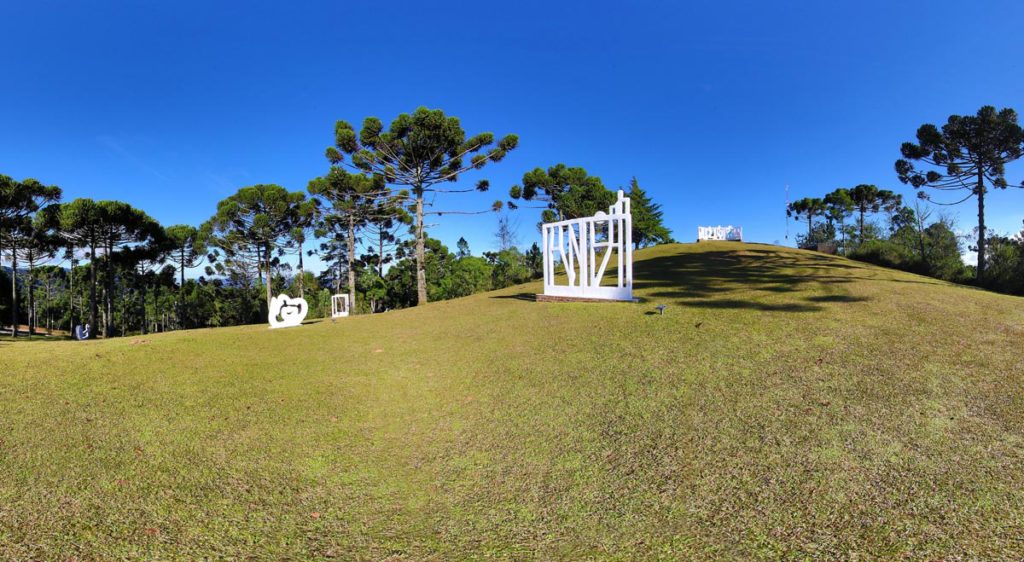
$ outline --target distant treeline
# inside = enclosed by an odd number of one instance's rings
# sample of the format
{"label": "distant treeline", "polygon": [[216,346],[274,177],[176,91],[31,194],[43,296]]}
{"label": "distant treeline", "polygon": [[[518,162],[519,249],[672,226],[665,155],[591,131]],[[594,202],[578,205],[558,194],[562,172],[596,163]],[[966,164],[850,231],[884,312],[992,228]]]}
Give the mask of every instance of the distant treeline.
{"label": "distant treeline", "polygon": [[[358,134],[350,124],[339,120],[335,127],[335,144],[327,149],[327,173],[310,181],[305,191],[290,191],[273,183],[248,186],[218,203],[212,217],[201,225],[161,225],[147,213],[124,202],[83,198],[62,202],[62,189],[33,179],[17,180],[0,174],[0,258],[10,266],[0,270],[0,316],[12,326],[27,325],[30,331],[72,330],[75,325],[90,324],[92,335],[114,336],[168,330],[265,322],[270,296],[283,292],[308,299],[312,319],[329,314],[331,295],[347,291],[356,312],[373,313],[505,287],[540,277],[542,258],[538,244],[520,250],[516,223],[500,200],[476,210],[438,208],[446,193],[489,190],[487,179],[463,190],[453,183],[462,175],[500,161],[518,145],[518,137],[509,134],[497,141],[490,132],[467,137],[457,118],[421,107],[411,114],[400,114],[386,130],[378,118],[367,118]],[[521,205],[543,209],[543,219],[586,217],[613,204],[615,194],[582,168],[560,164],[525,172],[522,184],[509,187],[509,211]],[[463,237],[454,252],[427,234],[427,223],[448,214],[473,214],[497,212],[496,251],[474,256]],[[633,241],[640,247],[672,240],[659,210],[633,177],[629,188],[634,218]],[[316,255],[326,268],[315,274],[304,267],[305,258]],[[201,267],[205,275],[189,280],[185,271]]]}
{"label": "distant treeline", "polygon": [[[942,128],[927,123],[918,129],[915,142],[904,142],[900,148],[901,156],[894,165],[898,180],[917,189],[918,200],[910,207],[899,194],[868,184],[836,189],[819,197],[807,197],[793,201],[786,207],[788,215],[806,223],[806,233],[797,236],[798,247],[829,250],[857,259],[961,283],[967,283],[1010,294],[1024,295],[1024,231],[1013,235],[991,234],[985,224],[985,196],[993,190],[1024,187],[1024,182],[1011,183],[1005,176],[1005,166],[1024,155],[1024,132],[1018,123],[1016,111],[985,106],[974,115],[951,115]],[[956,204],[974,200],[978,205],[978,222],[969,236],[961,237],[955,232],[953,219],[946,215],[933,216],[935,210],[927,203]],[[966,238],[967,249],[977,253],[977,266],[967,265],[961,260]],[[884,216],[881,226],[871,219]]]}

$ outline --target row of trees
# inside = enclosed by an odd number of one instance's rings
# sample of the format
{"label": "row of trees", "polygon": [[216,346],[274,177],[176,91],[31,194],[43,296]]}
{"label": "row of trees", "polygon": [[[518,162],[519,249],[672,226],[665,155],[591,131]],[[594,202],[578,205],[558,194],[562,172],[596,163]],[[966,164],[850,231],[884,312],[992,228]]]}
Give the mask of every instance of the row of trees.
{"label": "row of trees", "polygon": [[[462,189],[456,182],[466,173],[500,161],[519,144],[517,136],[482,133],[467,137],[457,118],[421,107],[411,114],[401,114],[385,129],[379,118],[367,118],[358,132],[344,120],[336,123],[334,144],[327,149],[328,171],[310,181],[305,191],[291,191],[273,183],[248,186],[219,202],[212,218],[197,226],[180,224],[164,228],[144,212],[123,202],[80,199],[60,204],[61,189],[31,180],[19,181],[0,175],[0,257],[11,258],[10,298],[6,304],[13,327],[20,323],[19,303],[27,299],[29,331],[36,330],[38,309],[44,311],[47,328],[88,323],[108,337],[126,332],[261,322],[273,293],[285,290],[309,298],[314,316],[329,309],[329,295],[346,290],[357,309],[370,312],[415,305],[526,281],[539,275],[541,249],[535,244],[525,253],[516,248],[517,232],[501,200],[474,210],[440,208],[447,193],[489,190],[487,179]],[[612,204],[615,194],[582,168],[557,165],[524,173],[522,185],[510,188],[509,210],[534,202],[542,206],[544,219],[585,217]],[[462,239],[456,254],[427,235],[427,221],[448,214],[474,214],[499,211],[498,251],[473,257]],[[635,243],[640,247],[670,240],[661,211],[633,178],[629,190],[633,203]],[[327,267],[318,277],[305,270],[305,258],[316,254]],[[204,266],[205,278],[186,280],[185,270]],[[46,301],[37,308],[36,296]]]}
{"label": "row of trees", "polygon": [[[787,215],[807,222],[807,235],[797,236],[800,247],[817,248],[821,244],[834,246],[840,253],[946,279],[973,283],[997,290],[1020,294],[1023,290],[1024,261],[1020,234],[1010,237],[989,235],[985,222],[985,197],[991,190],[1024,187],[1024,182],[1013,184],[1006,179],[1006,165],[1024,156],[1024,131],[1019,124],[1015,110],[984,106],[974,115],[952,115],[941,128],[931,124],[924,124],[916,131],[917,142],[906,142],[899,148],[902,156],[894,165],[898,180],[917,189],[918,201],[913,208],[906,205],[899,194],[867,184],[837,189],[819,198],[809,197],[790,202]],[[977,253],[977,267],[965,267],[961,259],[960,242],[953,229],[953,221],[946,215],[931,221],[932,211],[923,201],[941,205],[956,205],[974,199],[978,206],[978,222],[972,233],[973,243],[969,248]],[[869,219],[884,213],[888,229],[878,228]],[[955,198],[949,201],[937,200],[934,195],[953,193]],[[851,217],[857,218],[854,226],[846,223]]]}

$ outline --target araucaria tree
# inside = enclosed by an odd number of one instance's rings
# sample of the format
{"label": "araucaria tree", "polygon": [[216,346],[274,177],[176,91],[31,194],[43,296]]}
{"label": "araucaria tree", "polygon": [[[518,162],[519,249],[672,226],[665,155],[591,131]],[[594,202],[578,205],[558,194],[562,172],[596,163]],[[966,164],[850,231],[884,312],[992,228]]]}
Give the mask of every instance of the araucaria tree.
{"label": "araucaria tree", "polygon": [[164,229],[171,249],[167,257],[178,270],[180,278],[178,301],[178,319],[180,323],[183,318],[184,300],[183,291],[185,287],[185,273],[186,269],[197,267],[204,261],[206,250],[198,229],[194,226],[183,224],[177,224]]}
{"label": "araucaria tree", "polygon": [[806,198],[806,197],[790,203],[787,209],[787,215],[799,219],[807,220],[808,230],[808,240],[813,236],[813,218],[824,215],[826,208],[824,201],[819,198]]}
{"label": "araucaria tree", "polygon": [[20,182],[0,174],[0,258],[6,250],[11,257],[12,267],[11,283],[12,287],[12,336],[16,336],[18,323],[17,272],[19,251],[34,243],[35,231],[33,220],[36,213],[59,200],[61,196],[61,189],[55,186],[47,186],[33,179],[27,179]]}
{"label": "araucaria tree", "polygon": [[[905,142],[901,147],[902,158],[896,161],[895,168],[900,180],[917,188],[929,187],[938,191],[958,192],[965,195],[957,201],[944,204],[957,204],[975,197],[978,203],[977,280],[984,281],[987,260],[986,251],[985,196],[989,188],[1005,189],[1010,185],[1005,176],[1005,165],[1024,156],[1024,132],[1017,121],[1017,114],[1013,109],[1005,108],[998,111],[993,106],[984,106],[973,116],[951,115],[941,130],[932,124],[924,124],[916,131],[917,143]],[[915,167],[915,161],[927,165],[928,169],[920,170]],[[930,199],[922,190],[920,196]],[[1017,187],[1024,187],[1023,182]]]}
{"label": "araucaria tree", "polygon": [[[327,175],[310,181],[308,188],[309,193],[323,201],[322,225],[317,234],[322,237],[344,240],[344,251],[331,257],[345,259],[350,307],[355,308],[356,286],[356,274],[354,264],[356,256],[357,231],[369,220],[378,209],[377,200],[389,195],[382,176],[369,176],[362,174],[351,174],[337,166],[333,166]],[[330,250],[329,244],[324,250]]]}
{"label": "araucaria tree", "polygon": [[[495,142],[493,133],[480,133],[467,139],[458,119],[445,115],[443,111],[421,107],[411,114],[400,114],[385,131],[381,121],[373,116],[365,119],[358,135],[350,123],[338,120],[335,130],[335,146],[327,148],[326,155],[333,164],[343,163],[345,154],[351,155],[351,166],[364,172],[381,176],[390,185],[408,188],[413,205],[416,268],[417,302],[422,305],[428,300],[425,270],[425,215],[470,214],[474,211],[426,210],[434,204],[435,195],[455,192],[486,191],[490,184],[485,180],[480,180],[474,188],[452,189],[439,187],[457,180],[461,174],[501,160],[518,145],[518,136],[510,134]],[[494,210],[500,209],[501,203],[495,201]]]}
{"label": "araucaria tree", "polygon": [[256,273],[265,272],[266,300],[268,308],[272,297],[272,271],[274,262],[292,242],[291,235],[302,205],[306,199],[303,192],[289,192],[281,186],[270,184],[262,184],[242,188],[235,194],[218,203],[217,212],[202,227],[202,241],[214,250],[210,255],[211,260],[224,260],[228,263],[244,267],[251,264],[256,266]]}
{"label": "araucaria tree", "polygon": [[514,200],[521,200],[545,203],[542,219],[543,223],[591,216],[600,211],[604,211],[615,202],[615,194],[606,188],[599,177],[588,175],[583,167],[568,167],[561,163],[546,169],[536,168],[524,174],[522,178],[522,185],[512,185],[509,194],[513,201],[508,202],[510,208],[517,208],[518,204]]}
{"label": "araucaria tree", "polygon": [[[106,268],[105,307],[105,337],[112,337],[114,333],[114,295],[115,259],[120,258],[121,263],[133,269],[135,264],[130,260],[136,255],[142,260],[145,254],[137,251],[138,248],[157,244],[164,234],[161,225],[144,212],[120,201],[100,201],[96,203],[98,210],[98,226],[99,238],[105,251],[104,260]],[[123,254],[116,257],[116,253]]]}
{"label": "araucaria tree", "polygon": [[894,208],[902,205],[902,197],[892,191],[880,189],[876,185],[861,184],[848,191],[855,210],[858,214],[858,242],[863,243],[865,239],[865,218],[868,213],[876,213],[885,208]]}
{"label": "araucaria tree", "polygon": [[100,208],[94,200],[86,198],[79,198],[60,206],[59,215],[59,222],[61,233],[69,247],[69,253],[72,263],[72,276],[74,272],[74,250],[79,248],[86,251],[86,256],[89,260],[89,307],[88,322],[90,326],[90,338],[96,338],[97,318],[97,251],[101,248],[100,227]]}
{"label": "araucaria tree", "polygon": [[847,248],[846,239],[846,219],[850,216],[854,209],[854,203],[849,190],[844,188],[838,188],[824,196],[823,201],[826,207],[826,215],[830,221],[838,222],[840,231],[842,248],[845,253]]}

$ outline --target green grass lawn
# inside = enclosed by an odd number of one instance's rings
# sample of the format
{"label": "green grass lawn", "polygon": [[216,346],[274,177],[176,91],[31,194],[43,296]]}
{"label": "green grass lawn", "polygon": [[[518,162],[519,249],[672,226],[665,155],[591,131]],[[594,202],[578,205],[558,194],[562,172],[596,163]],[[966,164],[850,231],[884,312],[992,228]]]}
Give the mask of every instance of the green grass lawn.
{"label": "green grass lawn", "polygon": [[317,559],[532,558],[1022,558],[1024,552],[1024,301],[834,257],[754,244],[668,245],[636,253],[637,304],[534,303],[539,283],[396,312],[272,331],[263,326],[202,330],[89,342],[56,341],[0,342],[0,559],[223,558]]}

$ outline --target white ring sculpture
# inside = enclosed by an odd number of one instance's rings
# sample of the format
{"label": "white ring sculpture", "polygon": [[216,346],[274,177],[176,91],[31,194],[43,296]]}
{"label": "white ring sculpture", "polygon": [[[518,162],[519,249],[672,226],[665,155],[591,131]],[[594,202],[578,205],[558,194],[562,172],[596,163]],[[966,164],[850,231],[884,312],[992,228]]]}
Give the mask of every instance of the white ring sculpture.
{"label": "white ring sculpture", "polygon": [[308,313],[308,305],[304,298],[292,298],[285,294],[283,294],[271,299],[269,310],[268,318],[270,329],[299,326]]}

